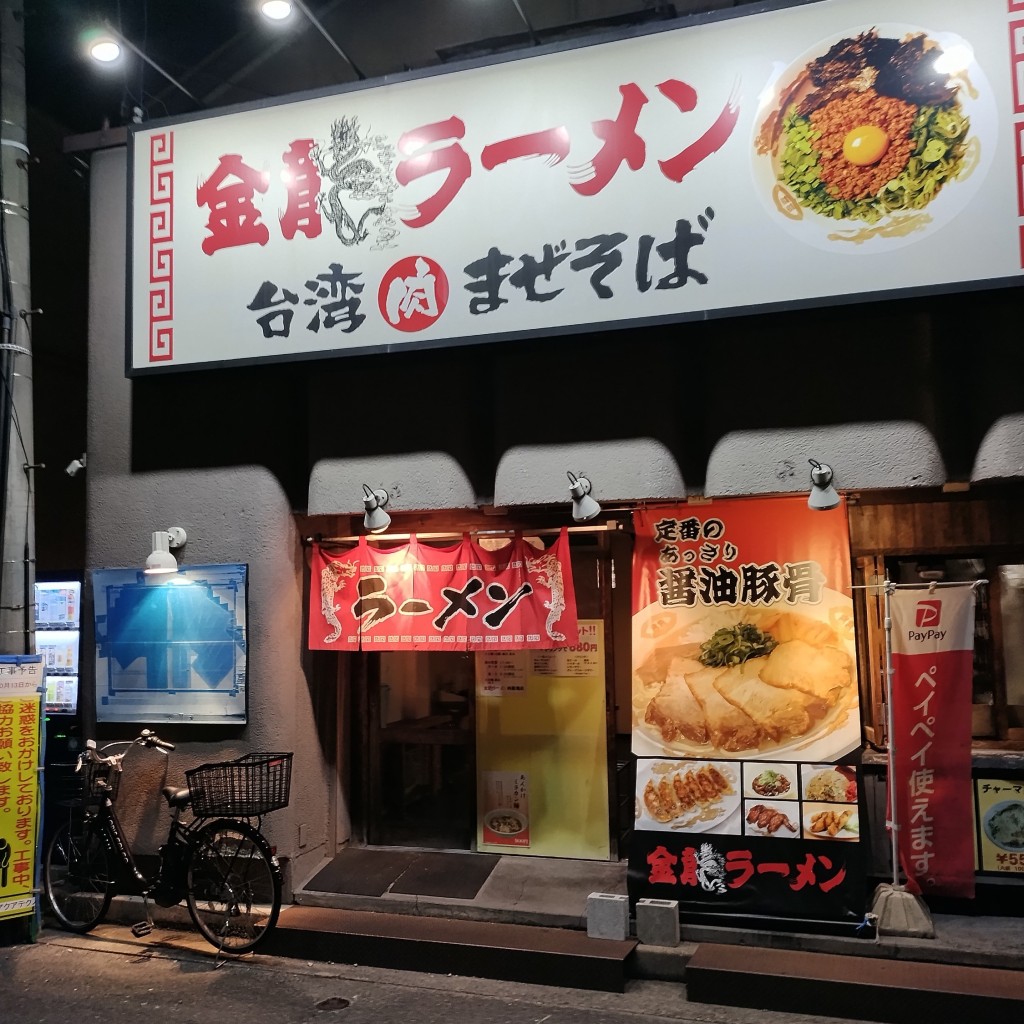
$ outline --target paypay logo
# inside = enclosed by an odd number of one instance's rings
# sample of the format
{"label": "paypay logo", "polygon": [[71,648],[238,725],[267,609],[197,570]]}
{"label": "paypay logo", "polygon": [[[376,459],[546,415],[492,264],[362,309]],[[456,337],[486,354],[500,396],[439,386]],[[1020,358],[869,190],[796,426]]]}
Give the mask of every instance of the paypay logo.
{"label": "paypay logo", "polygon": [[940,624],[942,603],[940,600],[923,600],[918,603],[915,612],[915,623],[918,628],[917,630],[908,630],[908,638],[915,641],[940,640],[944,638],[946,631],[935,628]]}

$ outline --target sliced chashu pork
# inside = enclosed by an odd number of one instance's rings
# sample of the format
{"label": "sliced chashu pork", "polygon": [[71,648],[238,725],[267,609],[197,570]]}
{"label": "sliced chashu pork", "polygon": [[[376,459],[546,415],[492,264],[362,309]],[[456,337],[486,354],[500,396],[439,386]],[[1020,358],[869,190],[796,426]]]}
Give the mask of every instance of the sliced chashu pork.
{"label": "sliced chashu pork", "polygon": [[686,674],[696,668],[702,668],[699,662],[689,658],[674,657],[669,664],[664,681],[657,693],[651,700],[645,713],[645,721],[658,729],[666,742],[672,742],[684,738],[695,743],[706,743],[708,739],[708,728],[705,712],[687,684]]}
{"label": "sliced chashu pork", "polygon": [[725,698],[714,686],[714,680],[726,670],[720,667],[705,668],[696,662],[696,670],[686,672],[686,680],[691,691],[700,704],[704,712],[710,741],[718,748],[734,752],[757,747],[760,737],[760,729],[745,712]]}
{"label": "sliced chashu pork", "polygon": [[835,647],[826,646],[817,647],[800,639],[778,644],[766,658],[758,659],[761,680],[777,688],[798,690],[824,701],[829,706],[833,706],[852,681],[851,660],[847,653]]}
{"label": "sliced chashu pork", "polygon": [[753,658],[743,664],[727,669],[713,680],[713,685],[724,698],[751,718],[765,736],[776,742],[805,734],[827,709],[826,702],[796,689],[784,689],[764,683],[759,674],[765,658]]}

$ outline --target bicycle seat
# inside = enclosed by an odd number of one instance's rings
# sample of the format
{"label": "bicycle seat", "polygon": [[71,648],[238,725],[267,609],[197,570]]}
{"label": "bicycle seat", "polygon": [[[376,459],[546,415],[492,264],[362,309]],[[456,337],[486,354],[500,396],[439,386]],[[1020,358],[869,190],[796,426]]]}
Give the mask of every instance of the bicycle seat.
{"label": "bicycle seat", "polygon": [[190,790],[187,788],[179,788],[171,786],[167,786],[162,788],[161,792],[170,807],[175,808],[182,808],[187,807],[190,802]]}

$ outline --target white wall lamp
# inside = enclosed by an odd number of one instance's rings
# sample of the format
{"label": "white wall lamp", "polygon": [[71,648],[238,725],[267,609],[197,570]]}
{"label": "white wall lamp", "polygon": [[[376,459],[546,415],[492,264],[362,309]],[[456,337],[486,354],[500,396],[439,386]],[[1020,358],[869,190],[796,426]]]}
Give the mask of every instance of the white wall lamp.
{"label": "white wall lamp", "polygon": [[79,457],[74,459],[66,466],[65,471],[68,476],[73,477],[86,468],[87,462],[87,454],[83,452]]}
{"label": "white wall lamp", "polygon": [[123,49],[127,49],[155,70],[169,82],[187,96],[199,107],[203,107],[203,103],[181,83],[127,38],[108,23],[104,23],[103,29],[88,34],[85,41],[87,54],[94,60],[102,64],[111,65],[117,62],[121,56]]}
{"label": "white wall lamp", "polygon": [[836,508],[840,503],[840,496],[833,486],[833,472],[830,466],[821,463],[813,459],[808,459],[812,467],[811,476],[811,489],[808,499],[808,506],[813,510],[824,511]]}
{"label": "white wall lamp", "polygon": [[261,13],[268,19],[272,21],[282,23],[290,19],[293,7],[297,8],[309,22],[324,38],[339,56],[348,63],[359,79],[363,80],[365,76],[352,60],[340,47],[303,0],[260,0],[259,7]]}
{"label": "white wall lamp", "polygon": [[386,530],[391,522],[391,517],[384,509],[389,500],[389,493],[384,489],[374,490],[363,484],[364,496],[363,501],[365,510],[364,519],[364,526],[369,533],[380,533]]}
{"label": "white wall lamp", "polygon": [[174,573],[178,571],[178,564],[170,549],[179,549],[186,543],[187,537],[185,530],[179,527],[172,527],[165,531],[159,531],[152,533],[152,550],[145,562],[145,573],[151,575],[166,573]]}
{"label": "white wall lamp", "polygon": [[567,475],[570,481],[570,493],[572,500],[572,511],[573,519],[580,522],[589,520],[600,514],[601,508],[597,501],[590,494],[592,486],[590,480],[584,476],[575,476],[571,471],[567,471]]}

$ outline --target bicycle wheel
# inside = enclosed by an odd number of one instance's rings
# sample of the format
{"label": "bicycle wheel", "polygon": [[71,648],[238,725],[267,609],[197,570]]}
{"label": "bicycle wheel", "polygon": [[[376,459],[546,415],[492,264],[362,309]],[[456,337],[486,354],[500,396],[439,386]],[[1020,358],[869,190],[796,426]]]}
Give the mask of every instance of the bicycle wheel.
{"label": "bicycle wheel", "polygon": [[105,916],[113,896],[114,884],[110,857],[105,840],[96,820],[78,820],[63,824],[54,835],[47,852],[44,870],[45,889],[50,908],[63,928],[84,934],[94,928]]}
{"label": "bicycle wheel", "polygon": [[186,903],[191,917],[204,938],[219,949],[234,953],[242,953],[252,950],[276,924],[281,906],[281,874],[276,860],[266,840],[258,830],[243,821],[218,820],[205,825],[194,835],[187,873]]}

